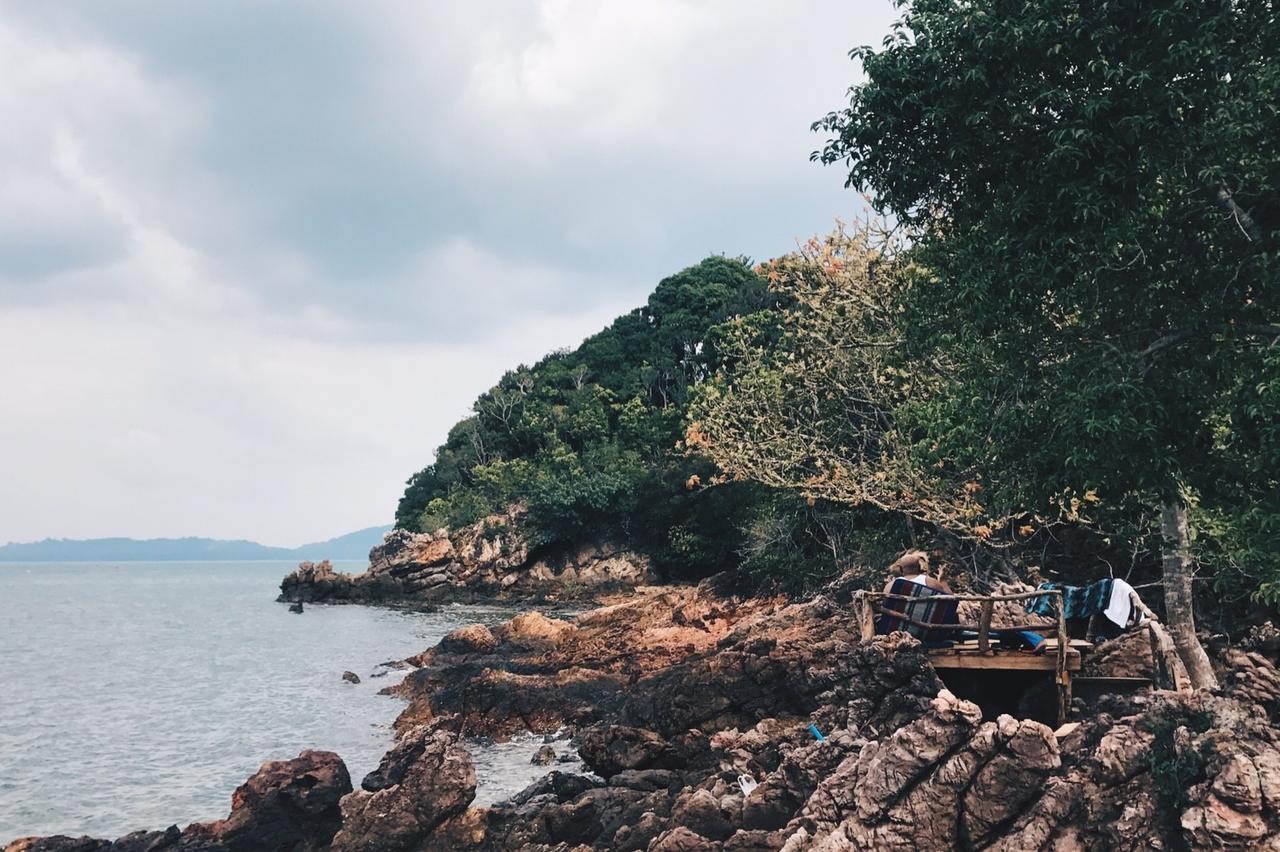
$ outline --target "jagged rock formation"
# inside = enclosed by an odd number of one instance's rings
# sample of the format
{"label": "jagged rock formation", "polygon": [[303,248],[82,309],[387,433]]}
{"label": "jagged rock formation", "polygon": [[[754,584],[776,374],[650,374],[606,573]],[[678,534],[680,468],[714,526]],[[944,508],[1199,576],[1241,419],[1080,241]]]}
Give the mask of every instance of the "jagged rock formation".
{"label": "jagged rock formation", "polygon": [[5,852],[159,852],[164,849],[187,852],[257,852],[261,850],[294,850],[298,852],[327,849],[343,820],[338,802],[353,789],[345,763],[333,752],[307,750],[293,760],[269,762],[233,793],[231,811],[227,819],[211,823],[195,823],[181,831],[174,825],[164,831],[139,831],[113,841],[60,836],[18,839],[5,847]]}
{"label": "jagged rock formation", "polygon": [[474,798],[476,783],[474,768],[466,751],[458,745],[456,736],[423,728],[409,733],[383,759],[379,766],[362,781],[362,789],[347,796],[341,802],[343,827],[333,839],[332,848],[336,852],[391,852],[416,846],[446,820],[464,811]]}
{"label": "jagged rock formation", "polygon": [[[742,852],[876,849],[945,850],[1280,849],[1280,735],[1266,707],[1280,681],[1269,661],[1255,653],[1228,653],[1223,693],[1156,693],[1100,700],[1101,711],[1057,732],[1035,720],[983,716],[978,706],[943,689],[918,642],[902,633],[858,643],[849,611],[829,600],[733,599],[719,580],[691,589],[643,590],[629,601],[564,621],[528,613],[497,628],[464,627],[413,661],[423,666],[396,689],[411,700],[397,724],[400,742],[357,790],[341,800],[339,827],[330,791],[311,831],[269,808],[243,824],[281,826],[282,848],[310,849],[322,837],[333,849],[580,852],[584,850]],[[549,729],[574,725],[578,750],[593,776],[552,772],[510,800],[487,808],[472,807],[476,775],[459,735]],[[184,846],[203,835],[173,830],[146,836],[156,849],[229,848]],[[53,839],[13,849],[62,849]],[[806,729],[811,721],[827,736],[819,743]],[[749,775],[758,785],[744,794],[740,776]],[[83,846],[91,850],[144,848],[106,845]]]}
{"label": "jagged rock formation", "polygon": [[461,530],[422,533],[394,530],[386,534],[382,544],[371,549],[369,570],[357,576],[336,572],[329,562],[304,562],[282,581],[280,600],[294,602],[429,603],[501,599],[594,599],[613,592],[625,591],[654,580],[647,557],[606,544],[591,544],[555,559],[543,558],[531,560],[529,546],[520,531],[521,508],[515,506],[505,514],[494,515]]}

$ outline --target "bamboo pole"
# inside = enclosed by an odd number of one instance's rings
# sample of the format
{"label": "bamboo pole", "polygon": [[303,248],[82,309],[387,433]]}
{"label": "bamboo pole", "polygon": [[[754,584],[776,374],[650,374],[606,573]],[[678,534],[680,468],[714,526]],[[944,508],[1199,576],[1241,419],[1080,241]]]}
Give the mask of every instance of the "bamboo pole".
{"label": "bamboo pole", "polygon": [[1058,694],[1058,722],[1059,726],[1066,723],[1070,708],[1071,698],[1070,676],[1067,670],[1067,649],[1069,642],[1067,631],[1064,601],[1060,593],[1057,608],[1058,636],[1058,642],[1056,668],[1056,675]]}
{"label": "bamboo pole", "polygon": [[[956,630],[976,632],[980,630],[980,625],[958,623],[929,623],[916,620],[898,610],[889,609],[884,607],[878,607],[877,611],[894,619],[922,628],[942,630]],[[1035,623],[1033,624],[1020,624],[1000,628],[999,630],[1012,632],[1021,631],[1033,631],[1038,632],[1055,630],[1055,625],[1051,623]]]}
{"label": "bamboo pole", "polygon": [[918,601],[924,599],[932,601],[985,601],[989,600],[995,602],[1018,601],[1045,596],[1062,598],[1062,591],[1054,589],[1049,589],[1029,592],[1023,592],[999,595],[979,595],[948,593],[936,593],[923,596],[913,596],[888,593],[867,591],[863,593],[871,598],[889,600]]}
{"label": "bamboo pole", "polygon": [[994,608],[994,601],[990,600],[986,600],[981,603],[980,615],[978,629],[978,650],[983,654],[989,653],[990,647],[990,631]]}

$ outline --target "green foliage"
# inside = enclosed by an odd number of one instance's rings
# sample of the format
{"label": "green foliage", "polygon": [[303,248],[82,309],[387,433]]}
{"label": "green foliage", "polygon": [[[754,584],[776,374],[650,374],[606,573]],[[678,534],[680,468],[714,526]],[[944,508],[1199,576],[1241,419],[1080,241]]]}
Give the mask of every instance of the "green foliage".
{"label": "green foliage", "polygon": [[650,553],[658,565],[683,574],[703,574],[737,564],[740,520],[754,499],[746,489],[688,489],[689,476],[712,474],[706,463],[686,458],[679,448],[690,390],[719,367],[723,349],[711,331],[732,317],[769,308],[777,299],[743,259],[713,257],[660,282],[645,306],[623,316],[573,351],[556,352],[534,365],[513,370],[475,402],[472,415],[452,428],[434,463],[410,478],[396,514],[397,525],[408,530],[463,526],[519,502],[527,508],[526,532],[534,548],[553,548],[608,537]]}
{"label": "green foliage", "polygon": [[[900,518],[868,506],[852,508],[841,504],[798,499],[786,491],[761,489],[759,500],[754,503],[747,520],[742,548],[742,569],[760,582],[771,583],[787,591],[797,592],[816,588],[843,571],[868,566],[883,566],[912,544],[908,526]],[[863,586],[869,588],[882,578],[877,570],[866,571]]]}
{"label": "green foliage", "polygon": [[1137,2],[903,0],[904,17],[882,47],[856,50],[868,81],[853,89],[849,106],[816,124],[833,135],[817,158],[849,166],[848,183],[871,193],[875,204],[911,230],[918,269],[900,293],[905,352],[915,363],[944,363],[931,394],[906,400],[894,419],[912,437],[919,466],[982,471],[985,506],[994,515],[1031,511],[1049,519],[1090,520],[1112,530],[1131,529],[1151,516],[1143,506],[1188,497],[1198,506],[1202,552],[1259,579],[1263,596],[1280,597],[1273,540],[1280,513],[1275,494],[1280,365],[1270,345],[1280,337],[1276,277],[1280,264],[1280,63],[1274,5],[1266,0]]}

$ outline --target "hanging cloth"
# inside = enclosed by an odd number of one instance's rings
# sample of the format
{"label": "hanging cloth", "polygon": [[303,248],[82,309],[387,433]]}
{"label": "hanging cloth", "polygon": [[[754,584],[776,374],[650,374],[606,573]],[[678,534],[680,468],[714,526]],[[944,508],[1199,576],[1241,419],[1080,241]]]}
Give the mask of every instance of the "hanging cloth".
{"label": "hanging cloth", "polygon": [[1134,612],[1133,599],[1136,593],[1132,586],[1124,580],[1114,578],[1109,602],[1102,614],[1111,622],[1122,628],[1126,628],[1133,624],[1141,624],[1145,617]]}

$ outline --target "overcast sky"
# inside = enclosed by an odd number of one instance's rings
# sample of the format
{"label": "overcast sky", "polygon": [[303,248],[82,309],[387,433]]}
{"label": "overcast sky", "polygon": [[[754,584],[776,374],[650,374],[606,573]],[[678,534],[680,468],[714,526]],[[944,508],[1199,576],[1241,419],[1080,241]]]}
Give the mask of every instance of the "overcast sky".
{"label": "overcast sky", "polygon": [[839,172],[807,161],[822,140],[807,130],[812,120],[840,105],[856,71],[846,51],[882,39],[894,15],[889,0],[424,2],[36,2],[0,0],[0,541],[61,537],[206,535],[292,545],[390,521],[405,478],[428,462],[449,427],[506,369],[582,339],[643,300],[660,278],[715,252],[766,259],[861,207]]}

